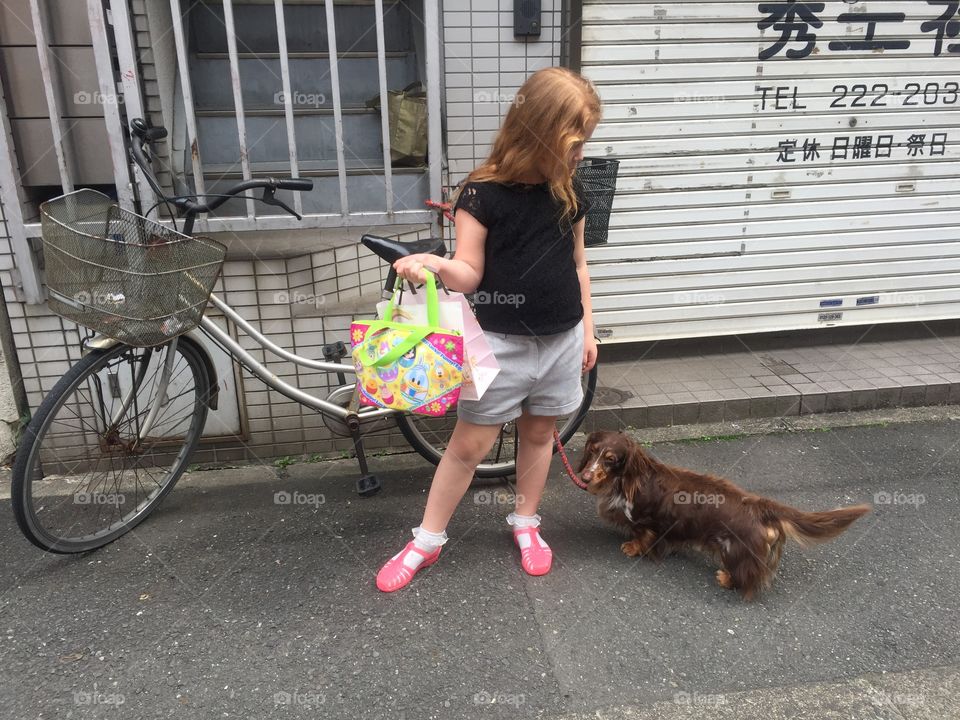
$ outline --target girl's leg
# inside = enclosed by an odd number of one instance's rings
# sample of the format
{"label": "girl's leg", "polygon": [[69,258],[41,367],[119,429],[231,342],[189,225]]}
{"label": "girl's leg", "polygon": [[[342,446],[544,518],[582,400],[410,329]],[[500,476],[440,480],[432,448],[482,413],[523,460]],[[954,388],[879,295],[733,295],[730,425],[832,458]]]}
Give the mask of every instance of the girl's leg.
{"label": "girl's leg", "polygon": [[552,564],[552,552],[539,533],[540,516],[536,514],[546,482],[552,456],[553,432],[556,417],[531,415],[524,412],[518,420],[519,445],[517,453],[517,492],[515,512],[510,514],[506,520],[514,527],[515,540],[521,551],[521,565],[528,574],[538,576],[548,573]]}
{"label": "girl's leg", "polygon": [[517,487],[516,514],[524,516],[536,515],[546,482],[552,457],[552,450],[554,441],[553,434],[556,422],[556,417],[531,415],[524,411],[517,421],[519,444],[517,455]]}
{"label": "girl's leg", "polygon": [[424,514],[420,527],[432,533],[440,533],[444,531],[457,506],[469,487],[477,466],[492,447],[500,432],[502,425],[481,425],[458,420],[449,443],[436,470],[430,489]]}
{"label": "girl's leg", "polygon": [[432,564],[437,560],[441,547],[446,540],[445,528],[470,484],[477,465],[489,451],[501,431],[501,425],[480,425],[458,420],[449,444],[438,465],[431,486],[423,519],[420,526],[414,529],[415,539],[383,566],[377,576],[377,586],[381,591],[392,592],[407,585],[419,569]]}

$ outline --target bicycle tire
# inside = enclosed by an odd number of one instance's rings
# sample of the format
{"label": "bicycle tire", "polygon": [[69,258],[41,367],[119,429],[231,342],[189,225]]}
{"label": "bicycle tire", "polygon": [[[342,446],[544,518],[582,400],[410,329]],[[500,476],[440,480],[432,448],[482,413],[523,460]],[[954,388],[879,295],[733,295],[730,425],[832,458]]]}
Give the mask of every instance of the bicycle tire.
{"label": "bicycle tire", "polygon": [[16,521],[26,538],[36,546],[49,552],[67,554],[90,551],[112,542],[146,519],[159,505],[180,478],[187,465],[190,456],[199,442],[208,412],[208,402],[211,386],[209,374],[199,348],[194,341],[180,337],[175,350],[183,356],[192,372],[196,389],[192,420],[176,459],[159,488],[145,503],[138,504],[133,514],[118,525],[100,535],[78,540],[55,535],[42,526],[32,505],[32,481],[29,477],[46,434],[55,419],[55,414],[85,381],[108,366],[110,361],[134,349],[125,345],[118,345],[108,349],[92,351],[71,367],[46,396],[25,430],[14,462],[11,486],[11,498]]}
{"label": "bicycle tire", "polygon": [[[399,429],[406,440],[416,452],[434,465],[438,465],[443,455],[444,450],[437,447],[423,436],[410,414],[405,413],[397,416],[396,421]],[[569,416],[559,432],[562,444],[569,441],[582,423],[592,403],[595,394],[598,376],[598,369],[596,363],[588,373],[582,402],[577,411]],[[515,459],[496,463],[482,463],[477,466],[475,477],[484,479],[502,477],[515,474],[516,464]],[[557,453],[557,448],[554,444],[553,453]]]}

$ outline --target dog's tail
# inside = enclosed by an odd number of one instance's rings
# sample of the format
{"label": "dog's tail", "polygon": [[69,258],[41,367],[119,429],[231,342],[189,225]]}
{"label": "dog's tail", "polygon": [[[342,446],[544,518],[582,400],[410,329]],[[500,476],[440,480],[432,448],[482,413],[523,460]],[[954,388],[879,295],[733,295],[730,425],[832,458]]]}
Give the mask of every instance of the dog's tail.
{"label": "dog's tail", "polygon": [[778,522],[783,533],[789,538],[804,546],[827,541],[839,536],[854,522],[872,509],[870,505],[860,505],[844,507],[829,511],[815,512],[808,512],[775,502],[771,508],[773,517]]}

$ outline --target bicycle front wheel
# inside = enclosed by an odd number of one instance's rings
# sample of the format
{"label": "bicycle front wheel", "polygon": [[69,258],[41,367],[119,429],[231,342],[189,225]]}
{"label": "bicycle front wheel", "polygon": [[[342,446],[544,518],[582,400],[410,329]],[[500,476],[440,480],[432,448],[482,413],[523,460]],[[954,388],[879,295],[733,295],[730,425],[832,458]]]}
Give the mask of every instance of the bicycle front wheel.
{"label": "bicycle front wheel", "polygon": [[[397,417],[397,424],[408,443],[422,456],[435,465],[439,463],[452,435],[457,419],[455,407],[440,418],[405,413]],[[498,437],[490,451],[477,467],[475,474],[478,478],[490,478],[505,477],[515,474],[516,464],[517,436],[515,422],[510,421],[502,426]],[[583,400],[579,408],[572,414],[558,418],[557,423],[562,444],[568,442],[582,423],[592,403],[597,383],[598,371],[596,363],[591,370],[583,376]]]}
{"label": "bicycle front wheel", "polygon": [[200,438],[207,414],[211,379],[196,344],[184,337],[167,345],[150,348],[134,348],[122,345],[88,354],[62,377],[49,393],[27,427],[16,456],[11,484],[12,502],[18,525],[31,542],[44,550],[60,553],[77,553],[101,547],[132,529],[154,510],[178,480]]}

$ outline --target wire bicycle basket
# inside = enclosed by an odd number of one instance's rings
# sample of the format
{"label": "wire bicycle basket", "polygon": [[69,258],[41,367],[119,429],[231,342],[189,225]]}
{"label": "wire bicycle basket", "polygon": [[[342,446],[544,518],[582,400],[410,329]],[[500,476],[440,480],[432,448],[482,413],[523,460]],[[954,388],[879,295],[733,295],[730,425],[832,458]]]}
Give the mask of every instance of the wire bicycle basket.
{"label": "wire bicycle basket", "polygon": [[49,309],[54,313],[131,346],[149,347],[161,344],[196,327],[199,323],[224,261],[226,247],[212,239],[187,236],[120,207],[106,195],[91,189],[81,189],[41,204],[43,246]]}
{"label": "wire bicycle basket", "polygon": [[609,220],[616,188],[619,161],[607,158],[587,157],[577,166],[576,175],[583,187],[585,195],[590,205],[585,219],[584,246],[598,245],[606,243],[608,234]]}

